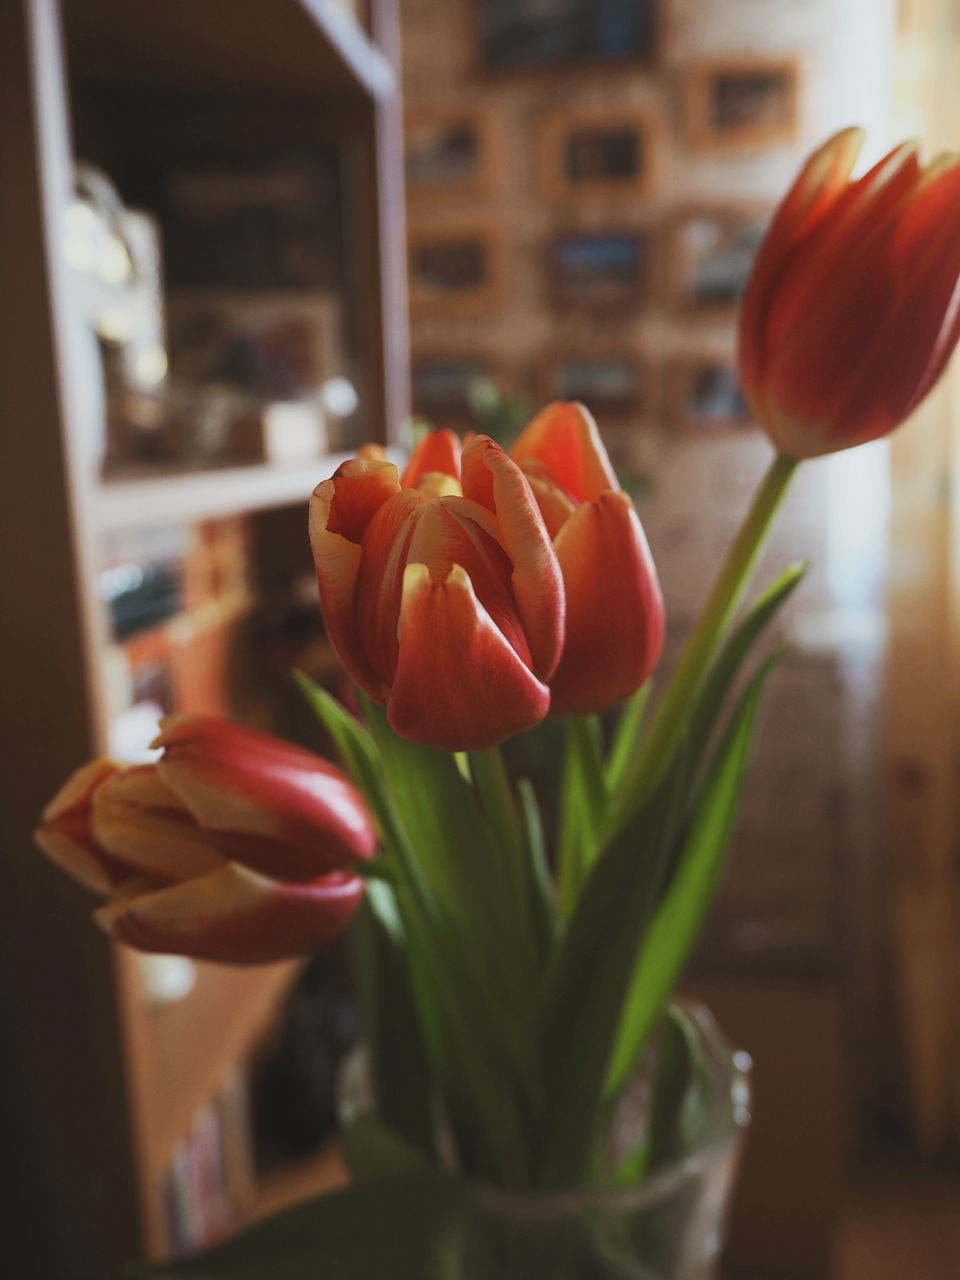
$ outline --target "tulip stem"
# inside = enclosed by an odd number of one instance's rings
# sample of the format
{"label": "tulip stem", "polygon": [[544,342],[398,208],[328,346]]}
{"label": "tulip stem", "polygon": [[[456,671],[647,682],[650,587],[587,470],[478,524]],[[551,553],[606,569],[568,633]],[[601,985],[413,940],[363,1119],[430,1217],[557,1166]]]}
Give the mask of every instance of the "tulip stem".
{"label": "tulip stem", "polygon": [[694,701],[754,570],[771,524],[797,466],[797,460],[776,454],[756,493],[749,511],[717,577],[704,608],[658,705],[648,731],[627,775],[627,780],[615,802],[617,827],[643,803],[685,733]]}

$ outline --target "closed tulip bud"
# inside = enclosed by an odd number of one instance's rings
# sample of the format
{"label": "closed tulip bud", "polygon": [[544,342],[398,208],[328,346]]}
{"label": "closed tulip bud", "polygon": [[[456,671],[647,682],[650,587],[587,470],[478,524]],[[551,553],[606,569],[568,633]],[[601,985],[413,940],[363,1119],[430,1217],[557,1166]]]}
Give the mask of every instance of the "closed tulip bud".
{"label": "closed tulip bud", "polygon": [[954,157],[940,157],[924,169],[912,143],[898,147],[856,182],[850,176],[863,142],[863,131],[849,128],[833,137],[809,159],[775,216],[759,251],[742,305],[740,328],[740,367],[743,390],[753,413],[783,455],[797,460],[851,447],[887,434],[913,411],[937,381],[960,335],[960,165]]}
{"label": "closed tulip bud", "polygon": [[85,886],[110,898],[95,918],[112,937],[140,949],[233,963],[260,963],[307,952],[336,936],[346,926],[363,896],[363,882],[350,871],[353,861],[371,857],[377,840],[362,797],[342,773],[319,757],[271,737],[213,717],[184,715],[166,719],[156,745],[164,750],[156,763],[123,767],[109,760],[97,760],[77,770],[47,807],[35,839],[44,853]]}
{"label": "closed tulip bud", "polygon": [[401,480],[394,465],[376,456],[351,460],[315,490],[311,501],[310,532],[328,635],[348,673],[371,698],[385,706],[390,724],[402,736],[424,745],[451,750],[482,750],[535,725],[547,712],[550,694],[546,684],[558,662],[563,636],[564,600],[559,566],[531,490],[518,467],[488,437],[474,437],[462,452],[455,433],[443,431],[424,435]]}
{"label": "closed tulip bud", "polygon": [[582,714],[601,711],[622,702],[645,682],[660,655],[664,632],[664,612],[661,592],[647,541],[630,497],[621,490],[592,417],[581,404],[556,402],[539,413],[514,443],[510,453],[527,475],[554,543],[563,576],[566,599],[566,636],[561,660],[550,681],[554,714]]}

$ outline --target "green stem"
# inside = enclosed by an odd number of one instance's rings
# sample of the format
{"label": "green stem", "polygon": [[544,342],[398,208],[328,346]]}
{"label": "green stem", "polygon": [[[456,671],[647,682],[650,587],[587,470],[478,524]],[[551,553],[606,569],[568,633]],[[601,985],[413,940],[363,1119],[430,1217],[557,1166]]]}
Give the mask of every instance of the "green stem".
{"label": "green stem", "polygon": [[685,731],[694,700],[725,632],[748,584],[772,521],[798,464],[796,460],[777,454],[772,461],[755,495],[752,505],[719,573],[697,624],[688,640],[681,658],[659,703],[647,734],[616,800],[615,815],[618,826],[638,806],[649,792],[660,769],[666,766]]}

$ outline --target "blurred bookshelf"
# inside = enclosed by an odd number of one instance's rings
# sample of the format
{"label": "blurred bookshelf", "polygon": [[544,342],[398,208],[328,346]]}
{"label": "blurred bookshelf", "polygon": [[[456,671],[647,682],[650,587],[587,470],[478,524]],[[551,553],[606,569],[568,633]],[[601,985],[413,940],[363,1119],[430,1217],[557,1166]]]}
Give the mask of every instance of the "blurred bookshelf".
{"label": "blurred bookshelf", "polygon": [[[22,1280],[116,1275],[126,1260],[192,1248],[338,1175],[335,1155],[327,1149],[261,1175],[253,1155],[249,1072],[303,966],[298,962],[246,968],[154,962],[111,949],[89,920],[90,901],[43,864],[30,839],[40,809],[68,773],[88,756],[145,740],[154,709],[225,712],[278,731],[290,728],[281,670],[306,645],[314,668],[336,671],[309,607],[292,641],[284,627],[309,568],[305,510],[310,491],[366,438],[393,443],[408,411],[403,203],[395,6],[387,0],[209,0],[133,6],[121,0],[19,0],[0,11],[0,186],[19,195],[0,207],[1,538],[5,618],[0,647],[7,676],[0,698],[7,747],[0,783],[7,890],[0,908],[0,961],[19,981],[3,984],[0,1011],[9,1051],[0,1070],[0,1116],[17,1185],[8,1203],[9,1266]],[[106,208],[135,267],[131,306],[145,305],[155,386],[131,388],[125,380],[130,347],[95,326],[65,246],[82,164],[88,177],[81,221]],[[194,334],[214,335],[198,362]]]}

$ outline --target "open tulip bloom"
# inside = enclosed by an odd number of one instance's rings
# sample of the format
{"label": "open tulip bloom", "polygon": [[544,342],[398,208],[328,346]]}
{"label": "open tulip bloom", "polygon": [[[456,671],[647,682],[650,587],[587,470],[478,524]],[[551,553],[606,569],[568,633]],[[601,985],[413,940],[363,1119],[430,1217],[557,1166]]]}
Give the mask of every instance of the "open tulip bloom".
{"label": "open tulip bloom", "polygon": [[[135,946],[232,961],[260,961],[311,949],[350,924],[369,1075],[370,1105],[342,1133],[353,1185],[195,1258],[164,1265],[164,1274],[241,1278],[283,1256],[283,1276],[385,1276],[368,1234],[383,1229],[410,1276],[460,1275],[435,1268],[478,1183],[538,1193],[619,1186],[650,1175],[692,1143],[690,1089],[706,1088],[696,1040],[670,999],[697,939],[724,860],[773,653],[754,660],[755,645],[805,572],[791,565],[745,607],[740,606],[768,527],[798,461],[886,434],[918,404],[944,368],[960,331],[960,167],[949,159],[921,168],[914,147],[898,148],[860,179],[850,180],[862,135],[847,129],[814,154],[775,215],[744,298],[740,358],[744,394],[777,451],[675,669],[664,681],[654,672],[664,636],[663,604],[652,558],[633,503],[620,487],[588,410],[572,403],[545,407],[506,453],[489,438],[427,433],[403,472],[371,446],[315,489],[309,531],[329,637],[359,692],[360,718],[301,676],[302,687],[338,751],[338,767],[272,739],[198,716],[165,724],[156,765],[123,768],[101,761],[80,770],[46,810],[39,839],[47,854],[110,901],[97,915],[110,934]],[[498,746],[552,714],[568,718],[557,813],[545,824],[532,785],[508,772]],[[617,1102],[637,1072],[649,1073],[649,1125],[639,1147],[613,1162],[605,1140]]]}

